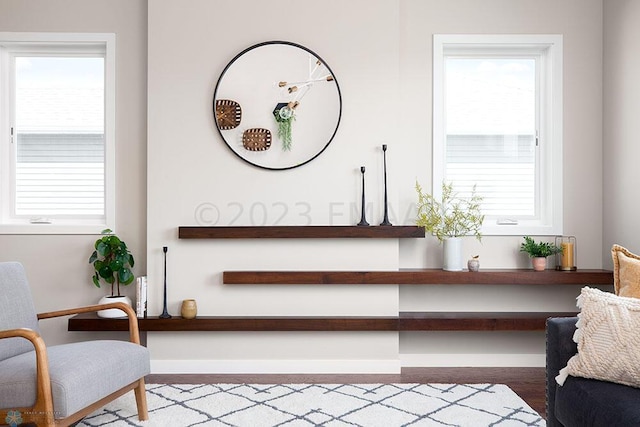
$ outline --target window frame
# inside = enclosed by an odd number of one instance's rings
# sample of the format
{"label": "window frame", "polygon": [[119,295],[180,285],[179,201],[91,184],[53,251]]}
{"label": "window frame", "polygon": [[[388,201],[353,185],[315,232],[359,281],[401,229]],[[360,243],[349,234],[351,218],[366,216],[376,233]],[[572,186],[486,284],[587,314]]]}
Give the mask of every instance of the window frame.
{"label": "window frame", "polygon": [[484,57],[536,57],[536,74],[539,104],[536,108],[537,135],[538,147],[536,155],[536,184],[535,199],[536,218],[515,220],[507,217],[486,217],[482,229],[483,235],[562,235],[562,134],[562,35],[488,35],[436,34],[433,38],[433,133],[432,137],[433,161],[433,194],[438,199],[441,195],[441,184],[444,178],[446,149],[445,76],[445,63],[448,56],[476,58]]}
{"label": "window frame", "polygon": [[[0,93],[9,94],[0,98],[0,234],[98,234],[105,228],[115,229],[115,72],[116,36],[112,33],[30,33],[0,32]],[[33,223],[29,218],[21,218],[14,215],[16,166],[15,161],[15,146],[11,141],[11,131],[14,121],[15,94],[11,84],[15,81],[11,65],[16,53],[43,56],[79,55],[100,52],[104,55],[104,83],[105,87],[104,102],[104,216],[94,217],[81,215],[64,218],[56,218],[50,223]]]}

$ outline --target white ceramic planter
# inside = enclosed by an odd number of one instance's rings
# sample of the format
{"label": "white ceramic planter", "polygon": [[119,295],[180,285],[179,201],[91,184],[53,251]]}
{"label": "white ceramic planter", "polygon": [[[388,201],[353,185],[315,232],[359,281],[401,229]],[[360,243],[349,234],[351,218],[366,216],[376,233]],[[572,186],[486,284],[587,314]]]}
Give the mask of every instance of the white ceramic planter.
{"label": "white ceramic planter", "polygon": [[[104,318],[118,318],[127,316],[125,312],[119,309],[107,309],[105,310],[101,310],[97,312],[97,316]],[[105,296],[99,300],[98,304],[105,304],[117,302],[123,302],[131,307],[131,299],[127,296]]]}
{"label": "white ceramic planter", "polygon": [[447,271],[463,271],[462,243],[462,237],[449,237],[444,240],[443,245],[443,269]]}

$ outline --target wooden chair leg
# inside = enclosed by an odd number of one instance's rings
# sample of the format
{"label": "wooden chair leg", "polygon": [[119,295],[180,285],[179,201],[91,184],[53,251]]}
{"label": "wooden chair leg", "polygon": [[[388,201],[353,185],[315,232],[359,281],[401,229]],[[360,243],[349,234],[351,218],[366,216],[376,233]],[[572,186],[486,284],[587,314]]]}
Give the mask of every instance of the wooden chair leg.
{"label": "wooden chair leg", "polygon": [[148,412],[146,394],[145,383],[144,378],[140,378],[138,382],[138,386],[134,390],[135,394],[139,420],[142,421],[148,420]]}

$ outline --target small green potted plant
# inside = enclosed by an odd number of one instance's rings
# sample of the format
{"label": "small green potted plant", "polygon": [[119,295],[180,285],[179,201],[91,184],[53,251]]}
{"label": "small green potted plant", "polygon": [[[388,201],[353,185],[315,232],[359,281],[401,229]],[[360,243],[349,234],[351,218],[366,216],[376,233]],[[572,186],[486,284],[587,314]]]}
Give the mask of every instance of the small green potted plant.
{"label": "small green potted plant", "polygon": [[471,235],[475,236],[480,242],[482,237],[481,230],[484,219],[481,208],[482,197],[476,193],[476,186],[473,187],[470,197],[462,197],[454,191],[453,184],[442,183],[442,197],[437,201],[434,196],[424,192],[420,184],[416,182],[416,191],[418,196],[416,224],[422,227],[444,244],[444,269],[450,271],[462,271],[461,237]]}
{"label": "small green potted plant", "polygon": [[[101,282],[105,282],[111,286],[111,295],[103,297],[99,303],[101,304],[121,301],[131,305],[131,301],[129,297],[120,295],[120,285],[126,286],[133,282],[135,277],[132,271],[135,261],[126,244],[108,228],[101,232],[102,236],[94,242],[94,250],[89,259],[89,263],[93,265],[94,269],[92,280],[95,286],[100,288]],[[114,309],[109,309],[98,312],[99,317],[119,317],[123,315],[122,310]]]}
{"label": "small green potted plant", "polygon": [[520,246],[520,251],[527,253],[532,260],[533,269],[536,271],[542,271],[546,269],[546,262],[548,256],[554,255],[562,252],[562,248],[558,247],[553,243],[541,241],[537,242],[529,236],[525,236],[524,241]]}

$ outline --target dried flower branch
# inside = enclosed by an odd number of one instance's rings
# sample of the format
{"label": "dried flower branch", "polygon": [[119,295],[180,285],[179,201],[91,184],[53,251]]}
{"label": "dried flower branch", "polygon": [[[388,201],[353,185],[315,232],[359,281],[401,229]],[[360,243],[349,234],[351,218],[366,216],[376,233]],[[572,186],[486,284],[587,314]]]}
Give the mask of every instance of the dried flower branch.
{"label": "dried flower branch", "polygon": [[436,200],[431,194],[424,193],[420,184],[416,181],[416,189],[418,196],[418,210],[416,222],[418,226],[424,227],[426,231],[438,238],[441,243],[445,238],[472,235],[481,240],[481,228],[484,218],[481,209],[482,196],[477,194],[475,184],[469,198],[460,197],[453,189],[453,184],[442,183],[442,196],[440,201]]}

